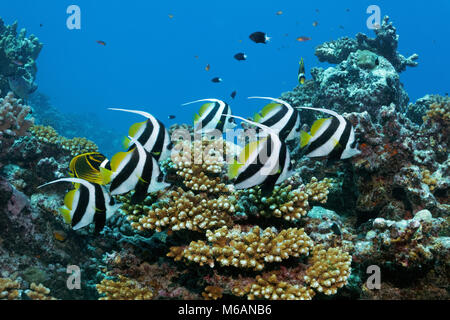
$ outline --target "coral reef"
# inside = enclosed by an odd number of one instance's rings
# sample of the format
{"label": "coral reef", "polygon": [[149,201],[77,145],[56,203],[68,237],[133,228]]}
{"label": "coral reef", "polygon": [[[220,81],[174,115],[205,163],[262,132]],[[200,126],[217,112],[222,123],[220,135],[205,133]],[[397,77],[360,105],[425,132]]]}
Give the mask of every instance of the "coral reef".
{"label": "coral reef", "polygon": [[[44,191],[36,188],[41,184],[68,175],[68,163],[74,155],[99,149],[96,143],[109,137],[80,138],[96,126],[95,121],[59,114],[43,94],[34,94],[31,105],[37,116],[36,126],[29,115],[31,109],[9,92],[0,102],[0,299],[210,299],[284,299],[288,300],[335,299],[449,299],[450,250],[449,213],[449,130],[450,98],[430,94],[411,104],[399,78],[399,73],[416,64],[417,55],[406,58],[397,52],[398,38],[396,30],[386,17],[373,39],[359,33],[355,39],[345,38],[325,43],[317,48],[316,53],[320,60],[335,64],[327,69],[315,68],[311,70],[313,78],[281,96],[295,107],[306,106],[331,109],[342,114],[354,127],[361,154],[344,162],[304,158],[295,142],[290,147],[295,173],[270,191],[256,187],[236,191],[226,174],[228,161],[238,153],[236,146],[219,138],[194,140],[192,127],[184,124],[171,126],[170,130],[187,129],[188,137],[172,141],[175,152],[159,164],[171,188],[150,194],[142,203],[131,204],[131,193],[114,197],[121,206],[120,213],[110,218],[100,235],[93,235],[93,226],[74,232],[57,213],[70,184],[51,185]],[[0,65],[9,69],[0,69],[0,88],[11,92],[10,82],[5,83],[4,72],[29,72],[28,79],[34,79],[33,67],[41,46],[35,37],[25,38],[24,32],[17,37],[15,25],[6,28],[0,20]],[[366,283],[367,267],[373,265],[380,267],[382,283],[379,290],[370,289]],[[81,290],[67,290],[68,266],[77,266],[82,273]],[[302,109],[303,129],[307,130],[318,114]],[[111,154],[117,151],[115,138],[110,140]],[[76,129],[72,122],[84,121],[85,125]]]}
{"label": "coral reef", "polygon": [[37,71],[36,61],[43,46],[35,36],[31,34],[27,39],[25,28],[17,32],[18,23],[16,22],[9,26],[5,25],[3,20],[0,17],[0,92],[6,93],[12,91],[21,98],[27,98],[29,94],[36,90],[37,86],[34,82]]}

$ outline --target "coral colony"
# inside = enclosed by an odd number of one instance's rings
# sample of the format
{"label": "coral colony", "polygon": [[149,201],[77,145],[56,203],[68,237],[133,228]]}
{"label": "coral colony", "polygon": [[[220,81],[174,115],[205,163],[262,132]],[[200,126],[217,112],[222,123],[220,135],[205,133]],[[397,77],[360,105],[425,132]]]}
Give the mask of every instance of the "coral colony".
{"label": "coral colony", "polygon": [[[141,179],[133,184],[131,192],[114,195],[104,209],[119,208],[99,227],[102,217],[97,211],[81,210],[85,196],[100,203],[109,189],[106,185],[90,183],[56,183],[37,188],[50,182],[69,177],[69,165],[75,156],[101,152],[94,142],[82,137],[66,138],[68,127],[54,128],[65,115],[46,112],[49,102],[41,93],[26,101],[26,97],[35,89],[36,60],[43,45],[33,36],[26,37],[25,29],[17,33],[17,23],[7,27],[0,19],[0,206],[0,299],[321,299],[330,298],[375,299],[449,299],[448,286],[450,238],[449,230],[450,98],[431,94],[411,103],[399,79],[399,73],[417,65],[417,54],[406,58],[397,52],[398,38],[396,30],[386,16],[373,39],[359,32],[355,39],[343,38],[319,45],[315,53],[319,60],[334,65],[326,69],[311,68],[312,79],[304,81],[291,91],[281,94],[281,99],[300,112],[302,130],[311,132],[304,143],[311,149],[322,125],[335,123],[316,119],[334,117],[312,109],[327,108],[342,116],[348,135],[353,131],[359,152],[347,160],[306,157],[299,140],[283,142],[259,128],[265,135],[244,148],[252,154],[263,144],[272,141],[271,154],[282,157],[287,149],[290,155],[289,176],[271,188],[259,183],[247,188],[236,188],[228,173],[232,168],[239,179],[254,167],[246,167],[247,158],[241,158],[241,163],[230,163],[225,157],[239,155],[235,145],[223,139],[191,138],[196,130],[189,123],[168,128],[169,134],[181,129],[187,131],[188,139],[172,139],[172,155],[166,158],[144,147],[153,143],[145,130],[155,129],[151,123],[134,125],[130,131],[130,149],[95,167],[97,178],[109,175],[118,184],[125,185],[124,166],[142,173]],[[232,114],[229,106],[213,101],[202,107],[196,118],[196,126],[206,119],[215,125],[227,120],[218,110]],[[133,191],[145,183],[152,185],[152,179],[164,182],[165,189],[148,193],[143,201],[133,201]],[[67,290],[67,265],[77,265],[83,275],[80,290]],[[369,266],[376,266],[382,273],[382,290],[374,290],[367,281]],[[81,214],[95,222],[83,229],[71,229]],[[138,166],[149,165],[156,158],[151,172]],[[282,105],[272,105],[263,115]],[[197,155],[203,155],[202,161],[193,161]],[[94,164],[95,158],[80,158]],[[224,153],[204,152],[218,149]]]}

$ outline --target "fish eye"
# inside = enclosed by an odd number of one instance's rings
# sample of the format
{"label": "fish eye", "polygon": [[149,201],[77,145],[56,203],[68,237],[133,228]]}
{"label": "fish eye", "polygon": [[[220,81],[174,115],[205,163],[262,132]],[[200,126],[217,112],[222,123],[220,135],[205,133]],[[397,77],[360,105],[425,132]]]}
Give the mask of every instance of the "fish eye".
{"label": "fish eye", "polygon": [[294,130],[297,132],[300,132],[301,128],[300,130],[300,127],[298,127]]}
{"label": "fish eye", "polygon": [[234,123],[234,119],[232,118],[228,118],[228,122],[230,123]]}

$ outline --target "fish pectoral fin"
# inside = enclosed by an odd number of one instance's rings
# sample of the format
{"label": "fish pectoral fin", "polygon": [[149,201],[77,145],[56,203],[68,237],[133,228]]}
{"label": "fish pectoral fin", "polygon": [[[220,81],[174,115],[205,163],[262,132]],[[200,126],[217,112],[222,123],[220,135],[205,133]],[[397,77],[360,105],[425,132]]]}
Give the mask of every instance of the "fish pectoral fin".
{"label": "fish pectoral fin", "polygon": [[122,141],[122,145],[124,149],[128,149],[130,145],[131,141],[128,137],[124,137]]}
{"label": "fish pectoral fin", "polygon": [[109,170],[102,167],[100,167],[100,172],[102,183],[100,184],[105,185],[106,185],[110,183],[111,181],[113,172]]}
{"label": "fish pectoral fin", "polygon": [[304,131],[301,131],[300,136],[300,147],[302,148],[306,146],[312,137],[311,135]]}
{"label": "fish pectoral fin", "polygon": [[68,211],[72,210],[72,206],[74,198],[76,191],[77,190],[70,190],[65,196],[64,201],[64,205],[70,210]]}
{"label": "fish pectoral fin", "polygon": [[235,159],[234,162],[228,166],[228,178],[230,179],[234,179],[238,174],[239,169],[243,166],[243,164],[238,162]]}
{"label": "fish pectoral fin", "polygon": [[71,224],[72,219],[70,214],[71,210],[70,210],[65,207],[61,207],[60,209],[59,207],[59,211],[63,218],[66,224]]}
{"label": "fish pectoral fin", "polygon": [[339,140],[338,140],[334,138],[333,137],[333,142],[336,148],[337,147],[341,147],[340,142],[339,144]]}
{"label": "fish pectoral fin", "polygon": [[140,176],[137,176],[138,180],[143,183],[145,184],[149,184],[149,182],[145,180]]}

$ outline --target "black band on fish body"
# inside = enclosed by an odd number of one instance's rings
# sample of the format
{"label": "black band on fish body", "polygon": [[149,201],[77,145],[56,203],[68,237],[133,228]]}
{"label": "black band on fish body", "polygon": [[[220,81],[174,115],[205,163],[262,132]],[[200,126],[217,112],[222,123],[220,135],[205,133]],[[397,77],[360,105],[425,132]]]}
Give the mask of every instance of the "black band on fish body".
{"label": "black band on fish body", "polygon": [[112,192],[116,189],[129,178],[135,169],[139,161],[139,154],[137,148],[132,152],[131,158],[125,166],[119,173],[112,181],[110,188],[111,193]]}
{"label": "black band on fish body", "polygon": [[316,140],[312,142],[308,145],[306,147],[305,153],[308,154],[319,148],[328,142],[334,134],[338,128],[340,124],[339,120],[335,117],[333,116],[330,124],[326,130]]}
{"label": "black band on fish body", "polygon": [[106,200],[104,194],[104,192],[101,186],[97,184],[94,184],[95,192],[95,213],[93,219],[93,220],[95,224],[95,234],[99,234],[103,229],[106,223],[106,204],[105,206]]}
{"label": "black band on fish body", "polygon": [[91,196],[89,190],[86,186],[80,184],[78,189],[79,195],[75,210],[72,217],[72,224],[71,222],[72,227],[75,227],[82,219],[88,208],[89,201]]}
{"label": "black band on fish body", "polygon": [[146,151],[146,159],[143,170],[142,174],[141,179],[139,179],[137,184],[135,188],[135,192],[131,198],[131,204],[136,204],[140,202],[144,201],[147,196],[150,183],[152,182],[153,169],[153,159],[151,154]]}
{"label": "black band on fish body", "polygon": [[342,154],[344,151],[346,147],[349,140],[350,135],[352,127],[352,125],[348,119],[345,119],[345,126],[344,131],[339,140],[339,144],[334,148],[330,154],[330,158],[339,159],[341,159]]}

